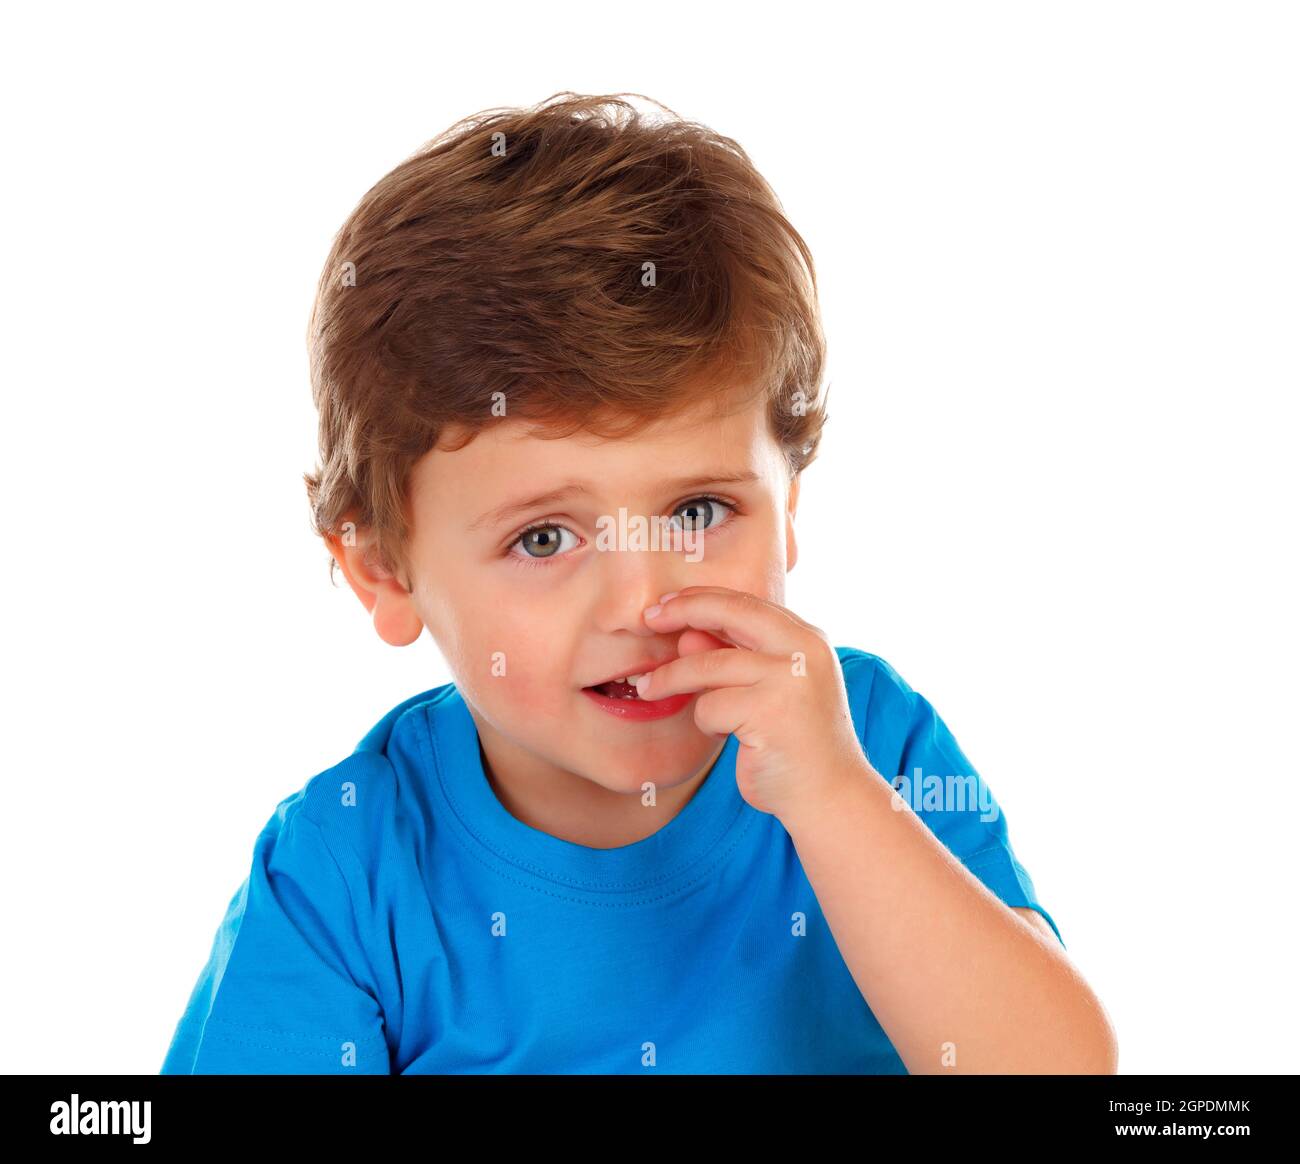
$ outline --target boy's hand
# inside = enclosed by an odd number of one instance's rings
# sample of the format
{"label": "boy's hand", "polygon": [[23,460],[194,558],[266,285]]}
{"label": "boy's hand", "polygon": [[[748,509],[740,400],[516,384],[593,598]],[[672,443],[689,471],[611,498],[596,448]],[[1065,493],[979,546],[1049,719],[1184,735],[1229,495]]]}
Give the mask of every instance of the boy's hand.
{"label": "boy's hand", "polygon": [[683,630],[678,643],[679,657],[644,676],[637,686],[642,698],[657,699],[684,692],[703,691],[694,704],[694,721],[703,732],[737,736],[736,778],[741,796],[756,809],[775,815],[786,824],[796,816],[823,806],[849,783],[873,773],[853,726],[839,658],[825,634],[778,604],[738,590],[711,586],[691,586],[672,594],[653,616],[647,608],[646,624],[664,635]]}

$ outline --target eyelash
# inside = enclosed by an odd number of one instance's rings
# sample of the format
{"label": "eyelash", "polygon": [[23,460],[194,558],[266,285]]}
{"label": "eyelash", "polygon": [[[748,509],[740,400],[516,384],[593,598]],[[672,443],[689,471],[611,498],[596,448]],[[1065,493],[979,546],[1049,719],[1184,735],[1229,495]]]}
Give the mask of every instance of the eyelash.
{"label": "eyelash", "polygon": [[[503,556],[526,569],[547,566],[562,555],[557,554],[543,558],[515,554],[511,552],[529,533],[539,529],[553,529],[566,528],[553,521],[540,521],[530,525],[519,531],[506,547]],[[701,532],[710,534],[729,525],[734,518],[740,511],[736,503],[725,498],[711,494],[701,494],[687,498],[675,507],[673,512],[695,501],[704,500],[727,507],[733,515],[728,520],[709,527]]]}

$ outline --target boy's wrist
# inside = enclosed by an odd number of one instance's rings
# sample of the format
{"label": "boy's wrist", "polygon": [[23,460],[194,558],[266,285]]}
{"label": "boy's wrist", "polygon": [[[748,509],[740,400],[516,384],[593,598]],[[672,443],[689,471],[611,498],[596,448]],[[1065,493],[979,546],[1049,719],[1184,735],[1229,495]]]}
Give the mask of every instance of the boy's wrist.
{"label": "boy's wrist", "polygon": [[792,838],[797,840],[799,836],[817,834],[824,822],[840,819],[846,814],[860,813],[870,805],[878,792],[884,803],[893,791],[864,757],[839,765],[833,777],[822,782],[819,795],[782,814],[781,823]]}

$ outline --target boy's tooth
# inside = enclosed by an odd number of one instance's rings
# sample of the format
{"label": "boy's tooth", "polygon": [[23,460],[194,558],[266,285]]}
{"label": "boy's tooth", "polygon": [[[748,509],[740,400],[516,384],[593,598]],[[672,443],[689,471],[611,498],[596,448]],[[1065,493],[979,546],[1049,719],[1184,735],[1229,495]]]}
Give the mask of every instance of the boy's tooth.
{"label": "boy's tooth", "polygon": [[642,675],[630,675],[626,678],[625,682],[634,685],[641,676]]}

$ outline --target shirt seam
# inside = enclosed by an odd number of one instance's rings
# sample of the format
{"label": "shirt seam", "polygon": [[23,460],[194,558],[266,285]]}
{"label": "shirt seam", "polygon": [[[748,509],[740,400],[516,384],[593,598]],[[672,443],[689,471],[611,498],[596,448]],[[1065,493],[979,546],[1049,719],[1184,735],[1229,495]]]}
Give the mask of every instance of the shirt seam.
{"label": "shirt seam", "polygon": [[247,1031],[255,1035],[285,1042],[282,1049],[293,1050],[303,1053],[313,1053],[310,1048],[292,1046],[293,1041],[319,1043],[334,1045],[340,1042],[351,1042],[376,1049],[386,1046],[386,1042],[382,1037],[366,1031],[360,1039],[349,1035],[339,1034],[308,1033],[241,1022],[220,1016],[210,1014],[205,1025],[205,1038],[214,1025],[218,1028],[230,1028],[226,1030],[219,1029],[213,1033],[232,1041],[249,1042],[249,1038],[237,1032]]}
{"label": "shirt seam", "polygon": [[975,853],[960,859],[967,865],[984,864],[990,860],[997,859],[1005,860],[1009,863],[1013,858],[1006,846],[999,842],[979,850]]}

